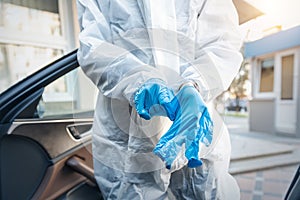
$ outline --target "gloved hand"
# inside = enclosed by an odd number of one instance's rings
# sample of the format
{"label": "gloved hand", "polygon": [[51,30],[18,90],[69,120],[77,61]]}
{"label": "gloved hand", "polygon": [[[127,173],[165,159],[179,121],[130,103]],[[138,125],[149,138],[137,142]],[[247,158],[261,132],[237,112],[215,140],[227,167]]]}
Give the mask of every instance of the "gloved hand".
{"label": "gloved hand", "polygon": [[138,89],[134,96],[134,101],[136,106],[136,110],[139,115],[143,118],[147,120],[151,119],[151,117],[156,116],[167,116],[173,121],[175,117],[174,108],[173,109],[171,105],[171,101],[174,97],[175,96],[172,90],[173,89],[168,88],[164,82],[162,80],[158,79],[152,79],[148,81],[142,86],[142,87]]}
{"label": "gloved hand", "polygon": [[163,135],[154,149],[153,152],[161,158],[166,163],[166,167],[170,169],[172,164],[183,145],[185,142],[185,156],[188,160],[188,167],[196,167],[202,165],[202,161],[198,159],[199,145],[199,141],[203,143],[207,146],[211,143],[212,137],[213,123],[207,110],[207,108],[200,95],[198,91],[192,86],[184,86],[172,101],[171,103],[173,108],[177,108],[175,113],[176,117],[173,123],[168,132]]}

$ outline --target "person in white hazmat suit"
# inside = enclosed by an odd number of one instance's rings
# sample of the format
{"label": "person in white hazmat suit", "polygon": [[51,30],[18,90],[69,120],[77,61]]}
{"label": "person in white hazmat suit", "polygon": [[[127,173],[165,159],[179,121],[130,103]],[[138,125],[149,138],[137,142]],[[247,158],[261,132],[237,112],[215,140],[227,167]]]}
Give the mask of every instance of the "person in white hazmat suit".
{"label": "person in white hazmat suit", "polygon": [[78,15],[81,31],[79,36],[80,46],[78,53],[78,60],[83,70],[99,89],[93,125],[93,150],[95,178],[105,199],[239,199],[239,189],[237,183],[228,173],[231,147],[228,132],[224,124],[211,105],[212,100],[228,87],[239,69],[242,59],[239,49],[241,45],[241,39],[238,30],[238,17],[232,0],[77,0]]}

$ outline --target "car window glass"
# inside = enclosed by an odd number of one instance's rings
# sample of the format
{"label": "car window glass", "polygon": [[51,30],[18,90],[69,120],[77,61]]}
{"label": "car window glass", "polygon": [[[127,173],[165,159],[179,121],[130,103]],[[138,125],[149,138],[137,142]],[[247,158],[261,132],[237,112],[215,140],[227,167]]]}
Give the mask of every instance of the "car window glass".
{"label": "car window glass", "polygon": [[43,47],[36,47],[29,45],[24,45],[2,44],[0,41],[0,93],[2,92],[20,80],[31,74],[52,61],[63,55],[63,51],[58,49],[49,48]]}
{"label": "car window glass", "polygon": [[77,68],[64,76],[56,80],[50,84],[45,88],[44,92],[37,108],[38,118],[52,118],[56,119],[63,118],[73,118],[92,117],[95,105],[97,93],[97,89],[86,76],[82,72],[81,68]]}

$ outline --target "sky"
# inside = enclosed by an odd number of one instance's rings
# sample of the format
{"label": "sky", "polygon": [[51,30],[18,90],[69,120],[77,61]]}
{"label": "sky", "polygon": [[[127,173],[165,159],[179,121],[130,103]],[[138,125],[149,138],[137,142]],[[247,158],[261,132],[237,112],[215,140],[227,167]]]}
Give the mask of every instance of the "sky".
{"label": "sky", "polygon": [[241,26],[242,30],[245,34],[246,40],[253,40],[258,39],[262,37],[275,31],[278,31],[278,27],[280,26],[282,31],[291,28],[295,26],[300,25],[300,0],[245,0],[266,14],[257,18]]}

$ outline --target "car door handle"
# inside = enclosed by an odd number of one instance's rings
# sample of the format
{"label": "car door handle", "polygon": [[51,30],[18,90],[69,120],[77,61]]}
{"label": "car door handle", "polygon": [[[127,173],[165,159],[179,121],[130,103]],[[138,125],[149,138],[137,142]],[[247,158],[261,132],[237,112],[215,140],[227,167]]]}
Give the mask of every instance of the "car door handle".
{"label": "car door handle", "polygon": [[73,124],[69,125],[66,127],[67,131],[72,138],[73,139],[77,141],[82,139],[86,137],[91,135],[90,132],[90,131],[92,127],[92,123],[75,123],[77,124]]}
{"label": "car door handle", "polygon": [[73,156],[66,161],[66,165],[71,168],[76,172],[82,175],[94,183],[97,184],[96,180],[94,176],[94,170],[84,163],[82,159],[76,156]]}

